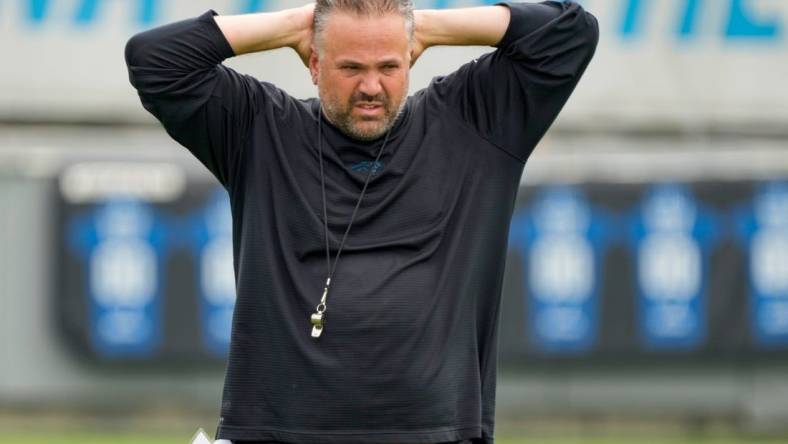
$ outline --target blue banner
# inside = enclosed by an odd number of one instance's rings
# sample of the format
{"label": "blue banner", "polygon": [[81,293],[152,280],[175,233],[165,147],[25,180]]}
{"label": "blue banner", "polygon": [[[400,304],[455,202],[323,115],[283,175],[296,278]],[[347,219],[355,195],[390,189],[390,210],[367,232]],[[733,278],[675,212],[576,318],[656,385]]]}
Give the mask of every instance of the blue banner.
{"label": "blue banner", "polygon": [[226,190],[217,187],[210,195],[206,203],[191,219],[191,248],[196,266],[196,273],[199,284],[201,329],[203,342],[208,352],[216,356],[225,356],[229,348],[233,311],[236,297],[235,288],[235,277],[233,265],[232,220],[229,200]]}
{"label": "blue banner", "polygon": [[788,347],[788,183],[781,182],[763,184],[753,197],[752,204],[736,211],[737,231],[747,253],[748,265],[750,327],[757,347]]}
{"label": "blue banner", "polygon": [[689,349],[701,345],[707,334],[707,295],[708,255],[716,234],[714,217],[697,203],[687,187],[674,184],[657,184],[646,193],[630,223],[630,232],[637,272],[638,302],[638,323],[641,341],[647,348],[668,349]]}
{"label": "blue banner", "polygon": [[162,269],[165,252],[164,241],[165,232],[153,209],[145,203],[134,199],[114,198],[99,204],[92,211],[73,218],[68,226],[67,238],[74,252],[82,259],[87,275],[86,282],[90,316],[90,341],[93,348],[98,354],[107,357],[142,357],[152,355],[160,344],[162,327],[161,290]]}
{"label": "blue banner", "polygon": [[566,186],[542,189],[529,208],[522,209],[513,216],[510,234],[510,249],[518,251],[523,259],[526,292],[526,335],[538,348],[547,353],[580,353],[592,350],[598,334],[599,291],[600,273],[607,220],[599,211],[594,211],[580,189]]}

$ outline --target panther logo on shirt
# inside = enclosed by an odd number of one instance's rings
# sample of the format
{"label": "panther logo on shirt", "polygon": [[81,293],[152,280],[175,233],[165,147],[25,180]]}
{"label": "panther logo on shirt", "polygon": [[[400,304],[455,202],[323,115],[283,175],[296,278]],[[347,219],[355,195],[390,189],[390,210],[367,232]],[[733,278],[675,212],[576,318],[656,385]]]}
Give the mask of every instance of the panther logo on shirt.
{"label": "panther logo on shirt", "polygon": [[371,166],[372,168],[372,175],[376,175],[380,169],[384,166],[383,162],[379,161],[361,161],[351,166],[351,170],[355,172],[364,173],[368,173]]}

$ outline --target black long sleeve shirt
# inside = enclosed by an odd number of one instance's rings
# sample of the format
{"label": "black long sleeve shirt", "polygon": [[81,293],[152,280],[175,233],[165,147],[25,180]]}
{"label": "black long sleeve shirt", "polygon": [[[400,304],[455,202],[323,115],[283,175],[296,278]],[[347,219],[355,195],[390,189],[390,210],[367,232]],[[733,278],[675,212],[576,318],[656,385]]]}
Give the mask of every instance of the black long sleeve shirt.
{"label": "black long sleeve shirt", "polygon": [[382,141],[360,142],[346,136],[323,119],[323,144],[330,251],[333,259],[370,167],[375,170],[332,279],[325,331],[317,341],[310,336],[309,317],[320,299],[327,274],[318,152],[318,99],[297,100],[271,84],[238,73],[220,63],[235,54],[214,21],[212,12],[137,34],[127,43],[126,56],[130,77],[144,107],[156,117],[172,137],[192,152],[226,188],[231,200],[237,296],[218,435],[221,439],[319,443],[432,443],[465,440],[493,443],[497,353],[497,327],[509,225],[525,161],[567,100],[594,53],[598,37],[597,20],[575,3],[548,2],[540,4],[510,3],[511,23],[496,50],[468,63],[410,96],[393,129],[379,165],[370,165]]}

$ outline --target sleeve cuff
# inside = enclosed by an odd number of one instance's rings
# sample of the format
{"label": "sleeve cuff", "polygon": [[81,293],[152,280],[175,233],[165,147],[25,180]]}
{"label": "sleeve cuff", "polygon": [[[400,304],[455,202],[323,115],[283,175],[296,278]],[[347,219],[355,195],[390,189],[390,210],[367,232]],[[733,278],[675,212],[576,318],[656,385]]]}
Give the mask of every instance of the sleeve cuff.
{"label": "sleeve cuff", "polygon": [[527,35],[543,26],[560,15],[563,9],[561,2],[557,1],[547,1],[540,3],[528,3],[508,1],[503,1],[495,4],[495,5],[508,7],[511,15],[509,25],[502,39],[494,46],[498,48],[506,48],[516,40]]}
{"label": "sleeve cuff", "polygon": [[225,59],[236,56],[236,55],[230,44],[217,24],[213,17],[219,15],[215,10],[210,9],[197,18],[198,21],[206,23],[206,24],[211,31],[211,38],[216,45],[216,48],[220,51],[220,55]]}

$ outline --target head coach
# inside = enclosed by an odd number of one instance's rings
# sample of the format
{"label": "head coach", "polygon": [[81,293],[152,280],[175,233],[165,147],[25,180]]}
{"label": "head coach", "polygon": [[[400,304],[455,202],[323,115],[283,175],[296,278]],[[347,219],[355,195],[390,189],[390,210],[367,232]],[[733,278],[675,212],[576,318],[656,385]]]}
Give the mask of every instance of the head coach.
{"label": "head coach", "polygon": [[[318,0],[316,5],[267,13],[219,16],[214,11],[137,34],[127,42],[125,55],[131,81],[144,107],[160,121],[169,135],[193,153],[227,189],[231,200],[237,297],[217,438],[239,443],[267,442],[332,444],[493,443],[498,321],[509,224],[525,161],[571,94],[596,49],[598,31],[596,19],[573,2],[513,3],[462,9],[414,10],[410,0]],[[296,99],[272,84],[227,68],[221,62],[228,57],[283,47],[293,48],[308,68],[320,98]],[[409,69],[426,48],[437,45],[488,45],[497,48],[408,96]]]}

